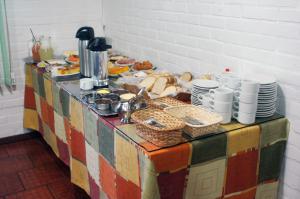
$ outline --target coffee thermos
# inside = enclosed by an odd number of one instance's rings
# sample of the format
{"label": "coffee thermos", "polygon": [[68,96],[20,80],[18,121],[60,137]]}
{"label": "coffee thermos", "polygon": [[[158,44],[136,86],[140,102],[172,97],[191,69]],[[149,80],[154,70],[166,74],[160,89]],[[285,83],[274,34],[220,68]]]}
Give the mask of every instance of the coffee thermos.
{"label": "coffee thermos", "polygon": [[99,87],[107,87],[108,85],[108,65],[107,67],[108,59],[108,52],[107,50],[112,47],[111,46],[106,44],[106,41],[104,37],[96,37],[92,39],[88,42],[87,50],[88,48],[88,64],[92,72],[92,78],[94,82],[94,86]]}
{"label": "coffee thermos", "polygon": [[89,41],[90,40],[94,38],[94,31],[92,27],[84,26],[86,27],[82,27],[79,29],[78,30],[76,34],[76,38],[78,38],[78,47],[80,62],[80,72],[82,76],[87,77],[92,77],[92,71],[90,66],[89,68],[88,57],[88,50],[86,49]]}

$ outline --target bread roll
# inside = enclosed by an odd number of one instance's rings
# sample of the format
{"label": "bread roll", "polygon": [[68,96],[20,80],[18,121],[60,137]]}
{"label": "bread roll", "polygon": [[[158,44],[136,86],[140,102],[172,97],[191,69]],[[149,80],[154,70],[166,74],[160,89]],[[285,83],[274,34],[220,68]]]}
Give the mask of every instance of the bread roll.
{"label": "bread roll", "polygon": [[160,95],[160,97],[163,97],[171,95],[175,93],[176,93],[177,90],[175,86],[170,86],[166,88]]}
{"label": "bread roll", "polygon": [[147,91],[150,91],[152,88],[156,80],[156,78],[151,76],[150,76],[146,78],[139,84],[139,87],[145,87]]}
{"label": "bread roll", "polygon": [[156,80],[154,85],[152,89],[152,93],[160,95],[165,89],[167,85],[168,81],[168,79],[164,77],[161,77]]}
{"label": "bread roll", "polygon": [[190,72],[186,72],[182,74],[180,78],[182,80],[187,81],[187,82],[192,80],[192,74]]}

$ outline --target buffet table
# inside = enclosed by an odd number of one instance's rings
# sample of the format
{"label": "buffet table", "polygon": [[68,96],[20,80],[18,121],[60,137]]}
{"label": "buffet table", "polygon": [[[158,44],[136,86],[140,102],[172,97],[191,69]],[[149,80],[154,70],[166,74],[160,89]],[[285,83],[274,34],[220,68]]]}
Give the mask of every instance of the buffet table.
{"label": "buffet table", "polygon": [[45,140],[50,146],[56,155],[66,164],[70,166],[71,182],[82,188],[94,199],[104,198],[115,199],[137,199],[141,198],[150,199],[184,199],[229,198],[233,199],[240,198],[277,198],[278,180],[280,175],[282,162],[285,150],[289,127],[287,119],[279,115],[258,120],[254,125],[245,126],[235,122],[227,125],[222,125],[215,135],[194,139],[187,137],[181,144],[164,148],[156,146],[139,137],[136,133],[135,124],[120,124],[120,117],[100,117],[96,111],[81,100],[81,93],[78,80],[60,82],[53,80],[47,72],[30,64],[26,64],[26,77],[24,115],[24,127],[40,132]]}

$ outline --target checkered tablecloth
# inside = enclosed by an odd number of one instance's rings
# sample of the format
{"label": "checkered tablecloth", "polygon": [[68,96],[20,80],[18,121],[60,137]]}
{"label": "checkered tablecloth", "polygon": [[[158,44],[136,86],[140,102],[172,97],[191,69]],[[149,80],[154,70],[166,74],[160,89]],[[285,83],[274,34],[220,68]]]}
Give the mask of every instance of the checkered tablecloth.
{"label": "checkered tablecloth", "polygon": [[172,147],[162,148],[156,146],[137,136],[134,124],[121,125],[118,117],[103,118],[96,114],[94,110],[84,104],[74,96],[60,84],[53,80],[42,70],[26,63],[26,76],[24,114],[24,127],[39,131],[57,156],[71,168],[71,181],[82,188],[94,199],[179,199],[210,199],[219,198],[242,199],[254,198],[263,199],[276,198],[281,167],[286,145],[289,125],[287,119],[280,117],[251,126],[244,126],[237,123],[221,126],[222,133],[216,135],[189,141]]}

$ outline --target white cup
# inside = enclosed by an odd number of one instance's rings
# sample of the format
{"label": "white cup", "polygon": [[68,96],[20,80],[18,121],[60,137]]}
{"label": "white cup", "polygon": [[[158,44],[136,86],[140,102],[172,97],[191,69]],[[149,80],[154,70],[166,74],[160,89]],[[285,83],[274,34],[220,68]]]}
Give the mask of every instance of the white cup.
{"label": "white cup", "polygon": [[213,89],[209,90],[210,97],[214,100],[218,101],[227,102],[232,102],[233,98],[233,90],[226,88],[216,88],[218,89]]}
{"label": "white cup", "polygon": [[211,99],[209,93],[208,93],[204,94],[205,95],[201,94],[197,95],[197,97],[198,101],[203,105],[201,106],[208,107],[210,106],[210,101]]}
{"label": "white cup", "polygon": [[246,113],[239,111],[234,111],[232,116],[239,122],[243,124],[253,124],[255,122],[255,118],[256,114],[254,113]]}
{"label": "white cup", "polygon": [[84,79],[80,79],[80,88],[83,90],[90,90],[92,89],[94,85],[93,84],[93,80],[90,78],[82,78]]}
{"label": "white cup", "polygon": [[250,94],[255,94],[259,92],[259,90],[260,84],[256,82],[249,80],[242,80],[241,82],[238,90],[240,90],[242,92]]}
{"label": "white cup", "polygon": [[228,112],[222,113],[218,113],[220,112],[217,113],[221,115],[223,119],[221,123],[222,124],[227,124],[231,122],[232,115],[232,111]]}
{"label": "white cup", "polygon": [[250,113],[256,113],[257,109],[257,103],[247,103],[235,101],[233,103],[233,107],[239,111],[239,112]]}
{"label": "white cup", "polygon": [[237,101],[238,101],[246,103],[253,103],[257,104],[258,94],[259,93],[248,93],[239,91],[235,91],[234,94],[234,100]]}
{"label": "white cup", "polygon": [[211,100],[210,102],[209,100],[209,105],[210,103],[209,107],[212,111],[220,113],[231,112],[232,108],[232,100],[231,102],[227,102],[217,101]]}
{"label": "white cup", "polygon": [[225,86],[229,88],[234,90],[238,88],[240,86],[240,82],[241,82],[240,78],[239,78],[235,76],[231,76],[229,77],[228,77],[225,83]]}

